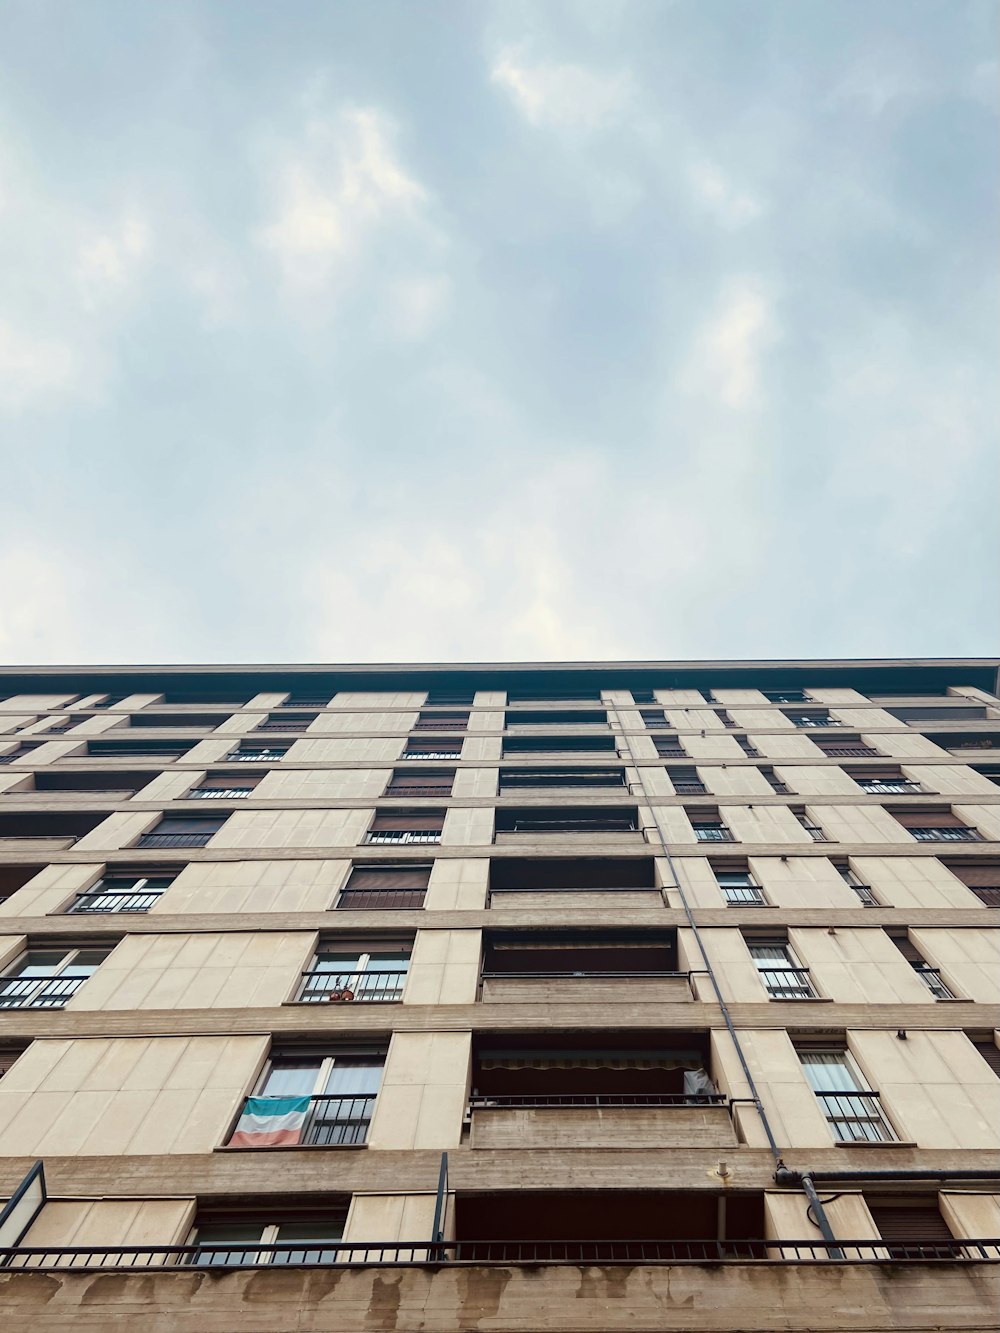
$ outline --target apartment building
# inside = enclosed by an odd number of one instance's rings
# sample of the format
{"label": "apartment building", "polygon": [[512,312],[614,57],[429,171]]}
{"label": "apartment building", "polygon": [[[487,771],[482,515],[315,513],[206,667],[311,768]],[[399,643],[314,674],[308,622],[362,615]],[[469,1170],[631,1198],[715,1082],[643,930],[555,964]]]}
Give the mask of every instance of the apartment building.
{"label": "apartment building", "polygon": [[36,1333],[140,1326],[148,1333],[616,1330],[979,1330],[994,1326],[1000,1238],[1000,928],[1000,661],[965,660],[59,669],[0,670],[0,1201],[0,1311]]}

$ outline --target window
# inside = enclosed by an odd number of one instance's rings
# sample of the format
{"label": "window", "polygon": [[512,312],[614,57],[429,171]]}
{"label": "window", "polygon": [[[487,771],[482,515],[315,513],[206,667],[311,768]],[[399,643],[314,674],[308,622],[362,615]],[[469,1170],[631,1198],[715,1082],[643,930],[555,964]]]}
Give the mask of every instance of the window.
{"label": "window", "polygon": [[461,758],[461,739],[456,737],[437,736],[431,737],[423,737],[409,736],[402,755],[402,759],[443,760],[456,760]]}
{"label": "window", "polygon": [[250,796],[261,779],[261,775],[241,775],[237,780],[225,773],[207,773],[198,786],[189,791],[187,799],[215,800],[234,799],[244,799]]}
{"label": "window", "polygon": [[227,1266],[242,1267],[269,1264],[333,1264],[337,1258],[336,1242],[342,1239],[346,1216],[346,1208],[343,1215],[332,1215],[328,1221],[288,1221],[276,1223],[231,1221],[199,1225],[191,1241],[190,1264],[211,1267]]}
{"label": "window", "polygon": [[962,1254],[942,1216],[936,1199],[932,1196],[907,1196],[895,1199],[882,1196],[873,1197],[866,1194],[864,1200],[882,1239],[889,1243],[886,1247],[891,1258],[898,1259],[923,1257],[932,1258],[957,1258]]}
{"label": "window", "polygon": [[790,790],[786,783],[777,777],[774,772],[773,767],[769,766],[760,766],[758,770],[772,788],[776,794],[789,794]]}
{"label": "window", "polygon": [[324,1053],[298,1055],[292,1052],[271,1058],[254,1095],[247,1098],[229,1142],[230,1147],[265,1147],[355,1145],[364,1143],[381,1080],[384,1053],[374,1051],[362,1053],[331,1051]]}
{"label": "window", "polygon": [[429,706],[457,707],[461,708],[470,707],[474,704],[474,690],[462,690],[448,691],[442,690],[440,691],[430,691],[427,695],[425,703]]}
{"label": "window", "polygon": [[994,1040],[991,1032],[980,1034],[966,1033],[976,1049],[996,1075],[1000,1078],[1000,1050]]}
{"label": "window", "polygon": [[308,971],[304,973],[297,1000],[304,1003],[349,1002],[391,1002],[401,1000],[410,960],[410,946],[390,942],[358,948],[339,947],[334,944],[321,945]]}
{"label": "window", "polygon": [[825,710],[815,709],[811,710],[790,711],[785,714],[798,728],[814,728],[839,727],[843,725],[839,720],[834,718]]}
{"label": "window", "polygon": [[868,1089],[860,1078],[852,1061],[845,1050],[827,1049],[823,1050],[799,1050],[798,1054],[808,1081],[836,1139],[845,1142],[893,1142],[896,1137],[881,1111],[877,1092]]}
{"label": "window", "polygon": [[827,758],[860,758],[879,757],[879,752],[856,735],[843,735],[836,737],[817,736],[812,738],[814,743],[821,749]]}
{"label": "window", "polygon": [[465,731],[468,725],[469,712],[441,713],[427,713],[421,712],[414,726],[414,730],[455,731]]}
{"label": "window", "polygon": [[141,835],[136,844],[136,848],[183,848],[200,847],[206,845],[212,836],[220,830],[226,821],[226,815],[216,817],[193,815],[163,816],[152,832]]}
{"label": "window", "polygon": [[279,760],[288,753],[289,746],[251,745],[244,743],[226,756],[225,762],[267,762]]}
{"label": "window", "polygon": [[968,826],[948,808],[925,809],[888,812],[919,842],[958,842],[981,841],[981,836],[977,830]]}
{"label": "window", "polygon": [[367,844],[377,845],[435,844],[440,842],[445,812],[440,810],[420,811],[380,812],[375,815],[365,840]]}
{"label": "window", "polygon": [[641,720],[648,729],[664,729],[669,726],[663,708],[654,709],[642,708],[640,711]]}
{"label": "window", "polygon": [[335,905],[338,910],[401,910],[422,908],[429,883],[431,865],[371,865],[354,867],[345,887],[340,891]]}
{"label": "window", "polygon": [[85,715],[72,715],[65,716],[53,721],[51,725],[47,728],[45,734],[49,736],[66,732],[80,723],[85,720]]}
{"label": "window", "polygon": [[305,732],[308,728],[317,718],[318,714],[312,712],[308,713],[298,713],[291,712],[282,714],[269,714],[265,720],[256,728],[257,732],[267,732],[298,733]]}
{"label": "window", "polygon": [[1000,861],[971,859],[957,863],[945,863],[948,870],[955,876],[987,907],[1000,907]]}
{"label": "window", "polygon": [[809,977],[808,969],[801,967],[786,941],[776,940],[772,941],[748,941],[748,949],[764,986],[771,998],[783,1000],[813,999],[817,998]]}
{"label": "window", "polygon": [[762,890],[754,881],[748,869],[729,868],[713,864],[712,868],[717,882],[727,905],[751,907],[768,905]]}
{"label": "window", "polygon": [[723,822],[718,809],[708,807],[697,809],[685,807],[685,813],[694,830],[696,840],[700,842],[731,842],[736,841],[732,833]]}
{"label": "window", "polygon": [[666,771],[676,795],[698,795],[707,793],[707,789],[698,774],[697,770],[693,767],[667,766]]}
{"label": "window", "polygon": [[665,758],[677,757],[688,758],[687,752],[678,737],[667,737],[655,736],[653,740],[658,757]]}
{"label": "window", "polygon": [[100,880],[88,890],[77,895],[72,904],[66,909],[68,914],[113,913],[143,913],[148,911],[171,885],[177,873],[177,867],[166,867],[159,871],[152,867],[133,870],[124,868],[106,871]]}
{"label": "window", "polygon": [[968,722],[990,720],[986,707],[955,704],[951,706],[918,706],[893,708],[888,711],[899,721],[907,724],[937,721],[961,724]]}
{"label": "window", "polygon": [[903,956],[911,965],[920,979],[934,997],[941,1000],[951,1000],[956,998],[942,978],[939,969],[930,966],[907,934],[888,932],[890,938]]}
{"label": "window", "polygon": [[615,737],[611,736],[597,735],[575,735],[567,734],[559,736],[505,736],[503,740],[503,754],[505,758],[512,755],[527,754],[613,754],[617,753]]}
{"label": "window", "polygon": [[736,728],[737,724],[730,714],[725,709],[714,709],[716,715],[725,728]]}
{"label": "window", "polygon": [[110,947],[82,949],[53,947],[46,949],[29,949],[21,955],[0,979],[0,1009],[61,1009],[111,952]]}
{"label": "window", "polygon": [[394,771],[385,792],[385,796],[406,796],[451,797],[456,771],[427,770],[403,772]]}
{"label": "window", "polygon": [[186,753],[195,742],[191,740],[145,739],[104,739],[87,741],[87,756],[95,758],[101,758],[109,756],[128,755],[132,757],[153,758],[162,760],[175,758]]}
{"label": "window", "polygon": [[289,694],[281,706],[290,709],[326,709],[334,697],[332,690],[322,694]]}
{"label": "window", "polygon": [[748,736],[737,736],[733,738],[743,751],[747,757],[756,758],[760,758],[760,753]]}
{"label": "window", "polygon": [[856,895],[864,907],[877,907],[881,906],[871,887],[861,882],[859,878],[847,863],[835,864],[835,868],[847,884]]}
{"label": "window", "polygon": [[139,711],[129,716],[128,724],[129,728],[177,728],[203,730],[216,728],[230,718],[228,713],[214,713],[204,714],[180,712],[176,713],[162,713]]}
{"label": "window", "polygon": [[911,794],[920,793],[924,790],[918,782],[905,777],[899,767],[887,768],[846,769],[847,774],[867,793],[879,795],[886,794]]}
{"label": "window", "polygon": [[522,835],[630,833],[638,830],[638,811],[634,808],[559,807],[553,808],[536,807],[525,809],[497,809],[495,825],[497,835],[512,834]]}
{"label": "window", "polygon": [[792,688],[781,690],[762,690],[764,696],[770,703],[786,704],[803,703],[807,701],[807,695],[803,690]]}
{"label": "window", "polygon": [[790,807],[791,811],[800,824],[810,835],[815,842],[826,842],[830,840],[820,826],[814,822],[812,817],[806,811],[805,807]]}
{"label": "window", "polygon": [[505,719],[506,726],[563,726],[574,727],[598,725],[607,726],[607,711],[587,710],[526,710],[508,710]]}

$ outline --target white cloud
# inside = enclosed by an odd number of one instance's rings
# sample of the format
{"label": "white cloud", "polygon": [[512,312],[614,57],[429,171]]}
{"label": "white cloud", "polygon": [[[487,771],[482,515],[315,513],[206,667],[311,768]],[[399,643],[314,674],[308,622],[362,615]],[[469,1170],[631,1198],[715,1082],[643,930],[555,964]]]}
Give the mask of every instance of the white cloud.
{"label": "white cloud", "polygon": [[402,340],[415,341],[428,335],[444,316],[451,298],[451,283],[442,275],[418,275],[400,279],[390,284],[386,295],[388,327]]}
{"label": "white cloud", "polygon": [[598,71],[581,65],[550,62],[525,63],[518,47],[506,47],[501,51],[492,68],[491,79],[508,94],[521,114],[532,124],[592,131],[617,119],[627,108],[633,97],[632,80],[627,73]]}
{"label": "white cloud", "polygon": [[270,172],[271,220],[257,232],[257,241],[276,258],[290,284],[308,286],[327,281],[340,266],[359,254],[378,229],[392,222],[416,221],[429,196],[423,186],[405,171],[394,156],[392,127],[379,112],[370,109],[349,109],[331,116],[313,116],[299,142],[283,145]]}
{"label": "white cloud", "polygon": [[134,279],[141,263],[148,254],[151,240],[150,228],[144,219],[136,213],[127,213],[115,227],[94,236],[81,245],[77,265],[77,278],[85,308],[92,309],[121,294]]}
{"label": "white cloud", "polygon": [[714,162],[704,158],[692,164],[689,170],[689,180],[697,202],[727,229],[737,229],[752,223],[762,216],[765,210],[760,200],[736,183]]}
{"label": "white cloud", "polygon": [[681,373],[679,386],[683,391],[704,396],[711,401],[719,401],[727,408],[743,411],[759,406],[762,396],[762,373],[764,356],[780,334],[771,298],[757,278],[743,277],[731,283],[716,312],[712,314],[696,337],[693,352]]}
{"label": "white cloud", "polygon": [[81,385],[82,367],[73,345],[59,339],[33,336],[0,320],[0,410],[15,412],[77,390]]}

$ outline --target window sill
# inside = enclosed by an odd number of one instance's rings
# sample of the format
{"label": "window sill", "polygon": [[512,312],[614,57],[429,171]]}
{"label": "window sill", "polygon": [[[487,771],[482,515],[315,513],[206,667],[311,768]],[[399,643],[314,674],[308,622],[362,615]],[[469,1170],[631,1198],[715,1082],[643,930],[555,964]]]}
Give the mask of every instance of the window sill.
{"label": "window sill", "polygon": [[823,996],[801,997],[782,997],[768,996],[769,1001],[775,1003],[809,1004],[820,1003],[835,1003],[834,998]]}
{"label": "window sill", "polygon": [[314,1008],[351,1008],[357,1005],[362,1005],[366,1007],[370,1005],[397,1005],[402,1003],[402,998],[390,1000],[362,1000],[357,997],[350,1001],[320,1001],[288,1000],[281,1002],[281,1007],[301,1008],[305,1007]]}
{"label": "window sill", "polygon": [[935,1004],[973,1004],[977,1002],[967,997],[959,997],[933,997]]}
{"label": "window sill", "polygon": [[890,1140],[880,1141],[859,1140],[855,1141],[837,1140],[834,1147],[850,1149],[854,1148],[875,1149],[887,1148],[896,1149],[902,1148],[907,1149],[918,1148],[917,1141]]}

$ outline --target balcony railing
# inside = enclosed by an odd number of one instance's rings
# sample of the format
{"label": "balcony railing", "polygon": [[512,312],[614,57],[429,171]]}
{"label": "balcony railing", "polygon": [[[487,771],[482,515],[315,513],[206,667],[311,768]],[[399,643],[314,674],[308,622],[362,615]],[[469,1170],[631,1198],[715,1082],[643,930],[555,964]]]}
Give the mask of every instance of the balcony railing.
{"label": "balcony railing", "polygon": [[[308,1110],[296,1146],[324,1146],[357,1145],[365,1142],[376,1098],[372,1095],[346,1096],[324,1095],[310,1098]],[[258,1104],[269,1099],[256,1097],[247,1100]],[[287,1103],[287,1098],[278,1097],[273,1100],[283,1105]]]}
{"label": "balcony railing", "polygon": [[142,835],[134,846],[140,849],[156,848],[163,849],[204,847],[218,830],[213,830],[205,833],[167,834],[148,833]]}
{"label": "balcony railing", "polygon": [[469,1097],[469,1109],[555,1109],[578,1108],[679,1108],[703,1106],[727,1107],[728,1099],[723,1093],[683,1093],[603,1094],[506,1094],[502,1095],[474,1094]]}
{"label": "balcony railing", "polygon": [[868,907],[876,907],[880,906],[879,902],[870,886],[858,884],[850,884],[849,886],[859,899],[863,906]]}
{"label": "balcony railing", "polygon": [[739,907],[766,907],[768,904],[761,889],[756,886],[722,886],[721,891],[728,906]]}
{"label": "balcony railing", "polygon": [[886,1241],[867,1237],[863,1239],[737,1239],[489,1240],[433,1241],[428,1239],[352,1242],[332,1241],[265,1243],[252,1242],[175,1245],[26,1247],[0,1249],[0,1268],[52,1271],[79,1271],[99,1269],[134,1270],[192,1268],[258,1269],[273,1264],[289,1267],[328,1268],[524,1265],[592,1265],[754,1264],[758,1266],[801,1264],[1000,1263],[1000,1238],[968,1238]]}
{"label": "balcony railing", "polygon": [[867,780],[859,777],[858,783],[867,794],[921,794],[923,790],[919,783],[903,779],[875,779]]}
{"label": "balcony railing", "polygon": [[673,781],[674,793],[678,795],[702,795],[707,794],[707,789],[703,783],[694,781]]}
{"label": "balcony railing", "polygon": [[457,748],[430,750],[408,749],[404,751],[401,757],[405,760],[457,760],[461,758],[461,750]]}
{"label": "balcony railing", "polygon": [[242,799],[251,796],[254,789],[250,787],[224,787],[194,788],[188,794],[188,799],[218,800],[233,799]]}
{"label": "balcony railing", "polygon": [[832,841],[825,833],[823,829],[819,826],[801,821],[801,825],[805,831],[809,833],[813,841],[818,842],[827,842]]}
{"label": "balcony railing", "polygon": [[366,845],[391,845],[434,844],[441,843],[442,829],[425,829],[423,830],[372,830],[366,836],[365,841]]}
{"label": "balcony railing", "polygon": [[0,1009],[20,1009],[25,1008],[48,1009],[62,1009],[87,978],[79,976],[31,978],[24,977],[0,978]]}
{"label": "balcony railing", "polygon": [[226,756],[224,762],[265,762],[280,759],[288,752],[284,749],[279,750],[262,749],[258,750],[239,750],[231,752]]}
{"label": "balcony railing", "polygon": [[512,828],[497,828],[498,833],[514,833],[523,834],[535,832],[544,834],[559,833],[617,833],[638,831],[636,823],[631,818],[605,819],[551,820],[514,820]]}
{"label": "balcony railing", "polygon": [[907,831],[918,841],[929,842],[973,842],[982,840],[981,836],[977,830],[971,828],[951,827],[908,827]]}
{"label": "balcony railing", "polygon": [[879,1103],[879,1093],[873,1090],[816,1092],[816,1097],[833,1132],[838,1140],[846,1142],[893,1142],[896,1137],[883,1115]]}
{"label": "balcony railing", "polygon": [[838,758],[845,757],[854,758],[879,757],[879,752],[871,747],[860,745],[847,745],[841,746],[831,745],[822,747],[825,756],[829,758]]}
{"label": "balcony railing", "polygon": [[137,913],[147,912],[161,897],[164,890],[134,892],[130,891],[111,892],[103,891],[78,894],[74,901],[66,910],[68,914]]}
{"label": "balcony railing", "polygon": [[337,910],[398,910],[419,909],[423,908],[426,889],[413,890],[388,888],[380,889],[355,889],[345,888],[340,894],[335,905]]}
{"label": "balcony railing", "polygon": [[728,828],[705,825],[694,825],[695,839],[700,842],[732,842],[736,841],[732,833]]}
{"label": "balcony railing", "polygon": [[940,969],[924,964],[914,964],[914,970],[932,995],[937,999],[951,1000],[956,998],[941,976]]}
{"label": "balcony railing", "polygon": [[450,784],[446,787],[431,785],[408,785],[398,786],[390,785],[383,794],[387,797],[427,797],[447,799],[452,796],[452,788]]}
{"label": "balcony railing", "polygon": [[302,983],[296,999],[301,1003],[354,1002],[363,1003],[400,1001],[408,972],[398,970],[381,972],[339,973],[321,970],[302,972]]}
{"label": "balcony railing", "polygon": [[813,999],[817,998],[809,977],[809,969],[793,967],[758,968],[760,978],[772,999]]}
{"label": "balcony railing", "polygon": [[647,893],[660,894],[660,890],[655,885],[614,885],[610,886],[590,885],[519,885],[513,886],[491,887],[488,892],[488,906],[494,896],[512,893],[548,894],[553,893],[565,894],[584,893]]}
{"label": "balcony railing", "polygon": [[271,732],[291,734],[305,732],[311,724],[312,719],[304,722],[289,718],[275,719],[265,721],[254,729],[258,732]]}

